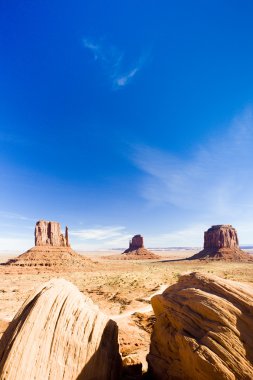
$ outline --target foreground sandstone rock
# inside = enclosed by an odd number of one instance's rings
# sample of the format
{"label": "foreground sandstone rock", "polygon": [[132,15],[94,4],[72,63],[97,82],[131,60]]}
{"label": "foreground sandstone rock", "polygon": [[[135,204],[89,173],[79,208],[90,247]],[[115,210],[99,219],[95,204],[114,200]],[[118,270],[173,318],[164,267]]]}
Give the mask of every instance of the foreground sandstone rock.
{"label": "foreground sandstone rock", "polygon": [[210,228],[204,233],[204,249],[198,253],[188,259],[214,259],[219,260],[242,261],[251,261],[252,257],[248,254],[239,248],[239,243],[238,239],[237,232],[231,225],[215,225]]}
{"label": "foreground sandstone rock", "polygon": [[70,380],[78,379],[93,380],[97,379],[106,380],[116,380],[120,379],[121,363],[118,342],[118,329],[116,323],[103,314],[93,303],[89,298],[84,296],[74,285],[62,279],[54,279],[42,285],[28,298],[7,329],[0,341],[0,379],[11,380],[45,380]]}
{"label": "foreground sandstone rock", "polygon": [[0,339],[1,337],[9,325],[9,322],[5,320],[0,320]]}
{"label": "foreground sandstone rock", "polygon": [[35,230],[35,246],[50,246],[65,247],[69,246],[68,232],[68,228],[66,225],[65,232],[65,237],[61,232],[61,228],[60,223],[56,222],[40,220],[36,223]]}
{"label": "foreground sandstone rock", "polygon": [[244,284],[236,283],[213,276],[208,276],[198,273],[191,273],[180,278],[178,283],[166,289],[162,295],[152,297],[152,305],[157,319],[151,339],[151,345],[148,360],[154,379],[165,380],[169,379],[202,380],[249,380],[253,379],[253,288]]}
{"label": "foreground sandstone rock", "polygon": [[144,240],[142,236],[140,235],[136,235],[130,240],[129,244],[129,248],[124,251],[121,256],[121,259],[140,259],[138,260],[145,259],[159,259],[160,257],[144,247]]}

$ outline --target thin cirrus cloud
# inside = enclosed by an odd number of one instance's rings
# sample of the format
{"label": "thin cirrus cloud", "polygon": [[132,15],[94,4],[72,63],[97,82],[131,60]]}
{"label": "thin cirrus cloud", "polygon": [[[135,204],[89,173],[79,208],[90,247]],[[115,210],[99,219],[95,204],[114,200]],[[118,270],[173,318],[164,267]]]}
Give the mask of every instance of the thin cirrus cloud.
{"label": "thin cirrus cloud", "polygon": [[24,221],[35,221],[35,220],[26,216],[20,214],[7,211],[0,211],[0,220],[5,219],[17,220]]}
{"label": "thin cirrus cloud", "polygon": [[92,53],[94,60],[98,62],[102,67],[106,75],[109,79],[111,83],[113,89],[117,89],[122,88],[129,84],[140,70],[144,64],[147,58],[147,54],[141,54],[134,64],[130,65],[126,64],[125,54],[116,47],[116,46],[105,43],[105,41],[100,42],[96,42],[93,40],[88,38],[84,38],[83,43],[84,47]]}
{"label": "thin cirrus cloud", "polygon": [[100,227],[84,229],[80,230],[76,230],[72,232],[71,233],[72,236],[77,238],[81,240],[100,241],[106,242],[112,244],[122,242],[126,240],[127,241],[131,235],[130,235],[126,232],[126,228],[122,226],[98,226]]}
{"label": "thin cirrus cloud", "polygon": [[223,134],[219,132],[218,136],[213,136],[208,142],[194,149],[191,156],[187,158],[176,157],[168,153],[147,146],[136,147],[132,158],[136,166],[146,174],[140,185],[141,195],[152,204],[166,204],[176,210],[182,212],[186,211],[192,215],[192,221],[199,222],[205,220],[226,222],[230,220],[241,222],[246,218],[250,219],[253,211],[253,194],[252,189],[253,179],[253,113],[251,107],[233,120],[227,129]]}

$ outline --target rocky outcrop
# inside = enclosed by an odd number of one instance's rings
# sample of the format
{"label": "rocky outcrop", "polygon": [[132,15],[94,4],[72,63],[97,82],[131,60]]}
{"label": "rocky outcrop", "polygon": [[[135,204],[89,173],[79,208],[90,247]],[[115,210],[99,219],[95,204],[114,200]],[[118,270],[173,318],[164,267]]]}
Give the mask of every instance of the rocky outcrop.
{"label": "rocky outcrop", "polygon": [[140,259],[138,260],[145,259],[159,259],[160,257],[144,247],[144,240],[142,236],[140,235],[136,235],[130,240],[129,244],[129,248],[125,250],[121,256],[121,259]]}
{"label": "rocky outcrop", "polygon": [[62,279],[54,279],[40,286],[26,301],[5,332],[0,341],[0,379],[9,380],[22,380],[27,379],[40,380],[44,379],[51,380],[93,380],[97,379],[104,380],[116,380],[120,379],[121,361],[119,353],[117,325],[98,309],[89,298],[84,296],[74,285]]}
{"label": "rocky outcrop", "polygon": [[198,273],[192,273],[180,277],[179,282],[165,290],[163,294],[152,297],[152,305],[157,319],[154,326],[148,358],[149,367],[155,380],[183,379],[188,380],[249,380],[253,379],[253,340],[252,336],[253,326],[253,287],[223,279],[213,276],[209,276]]}
{"label": "rocky outcrop", "polygon": [[204,233],[204,249],[198,253],[188,259],[216,259],[220,260],[243,261],[251,261],[252,257],[248,254],[239,248],[239,243],[238,239],[237,232],[231,225],[215,225],[210,228]]}
{"label": "rocky outcrop", "polygon": [[66,227],[65,232],[65,237],[61,232],[61,230],[60,223],[56,222],[40,220],[36,223],[35,230],[35,246],[49,246],[64,247],[68,247],[69,245],[68,231],[68,227]]}

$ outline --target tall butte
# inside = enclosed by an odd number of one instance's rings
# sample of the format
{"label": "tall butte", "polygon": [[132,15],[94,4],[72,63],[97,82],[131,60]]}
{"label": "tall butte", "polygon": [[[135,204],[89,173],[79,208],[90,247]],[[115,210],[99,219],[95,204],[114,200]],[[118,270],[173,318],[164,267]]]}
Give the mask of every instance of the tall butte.
{"label": "tall butte", "polygon": [[35,224],[35,246],[30,249],[16,258],[8,261],[5,265],[10,265],[26,267],[59,267],[59,269],[69,268],[70,264],[72,269],[94,264],[91,260],[75,252],[70,246],[68,232],[68,227],[65,228],[65,234],[61,233],[61,227],[59,222],[40,220]]}
{"label": "tall butte", "polygon": [[122,254],[122,258],[127,259],[159,259],[160,257],[144,247],[144,238],[139,234],[134,236],[133,237],[129,243],[129,248],[125,250]]}
{"label": "tall butte", "polygon": [[240,249],[238,237],[236,229],[231,226],[233,225],[215,225],[204,232],[204,249],[198,253],[189,258],[189,260],[198,259],[214,259],[218,260],[241,261],[251,261],[252,257],[247,253]]}
{"label": "tall butte", "polygon": [[36,223],[35,230],[35,246],[47,246],[66,247],[70,247],[68,235],[68,228],[66,225],[65,232],[65,237],[61,232],[61,228],[60,223],[57,222],[40,220]]}

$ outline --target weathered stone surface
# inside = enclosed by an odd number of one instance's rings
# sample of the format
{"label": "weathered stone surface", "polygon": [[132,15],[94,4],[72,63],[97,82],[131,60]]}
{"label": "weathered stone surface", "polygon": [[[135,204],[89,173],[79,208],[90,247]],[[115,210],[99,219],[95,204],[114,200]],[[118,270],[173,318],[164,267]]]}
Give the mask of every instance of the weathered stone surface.
{"label": "weathered stone surface", "polygon": [[27,379],[40,380],[44,379],[51,380],[93,380],[97,379],[104,380],[116,380],[120,379],[121,361],[119,353],[117,325],[98,309],[89,298],[84,296],[74,285],[62,279],[53,279],[39,287],[26,301],[5,332],[0,341],[0,379],[9,380],[22,380]]}
{"label": "weathered stone surface", "polygon": [[62,247],[69,246],[68,229],[66,226],[65,233],[65,237],[61,232],[61,230],[60,223],[56,222],[40,220],[36,223],[35,230],[35,246],[49,246],[47,245]]}
{"label": "weathered stone surface", "polygon": [[249,380],[253,379],[253,339],[252,335],[253,327],[253,288],[249,285],[237,283],[214,276],[209,276],[198,273],[193,273],[181,276],[178,283],[166,289],[164,293],[153,297],[152,304],[157,320],[154,326],[148,358],[149,367],[155,380],[183,379],[188,380]]}
{"label": "weathered stone surface", "polygon": [[239,243],[238,239],[237,232],[231,225],[215,225],[210,228],[204,233],[204,249],[190,258],[188,259],[214,259],[225,260],[244,261],[248,261],[252,260],[251,256],[239,248]]}
{"label": "weathered stone surface", "polygon": [[6,330],[9,325],[9,321],[4,320],[0,320],[0,339],[1,337]]}
{"label": "weathered stone surface", "polygon": [[231,226],[233,225],[215,225],[208,229],[204,234],[204,249],[209,249],[230,248],[239,248],[239,244],[238,240],[237,231]]}

